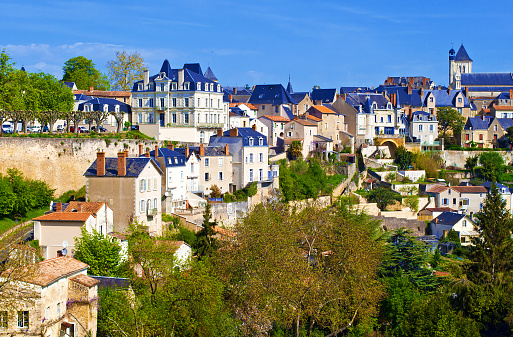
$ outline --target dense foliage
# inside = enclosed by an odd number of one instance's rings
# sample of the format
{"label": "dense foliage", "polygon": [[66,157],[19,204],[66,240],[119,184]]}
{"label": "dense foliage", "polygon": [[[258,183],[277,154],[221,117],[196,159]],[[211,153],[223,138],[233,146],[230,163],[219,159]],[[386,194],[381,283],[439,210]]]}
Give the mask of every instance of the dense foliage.
{"label": "dense foliage", "polygon": [[101,73],[95,68],[95,64],[89,59],[82,56],[78,56],[70,59],[64,63],[63,72],[63,81],[75,82],[76,85],[79,90],[88,90],[92,87],[97,90],[110,90],[110,84],[106,75]]}
{"label": "dense foliage", "polygon": [[33,180],[25,178],[21,172],[14,168],[7,169],[7,175],[0,175],[0,214],[5,215],[19,214],[23,216],[30,210],[40,208],[49,207],[50,202],[53,198],[55,190],[50,188],[50,187],[46,182],[39,180]]}
{"label": "dense foliage", "polygon": [[101,233],[94,230],[91,234],[82,226],[80,237],[75,238],[75,258],[89,265],[88,273],[93,275],[108,276],[118,276],[117,270],[121,260],[120,252],[121,248],[119,244],[111,237],[106,237]]}

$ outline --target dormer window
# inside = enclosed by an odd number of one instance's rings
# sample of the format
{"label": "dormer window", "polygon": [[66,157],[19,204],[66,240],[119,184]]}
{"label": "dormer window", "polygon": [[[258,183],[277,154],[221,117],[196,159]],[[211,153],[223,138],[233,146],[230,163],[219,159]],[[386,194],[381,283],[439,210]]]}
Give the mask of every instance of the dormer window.
{"label": "dormer window", "polygon": [[248,141],[249,142],[249,146],[253,146],[254,144],[254,140],[251,136]]}
{"label": "dormer window", "polygon": [[217,88],[217,92],[221,92],[221,87],[218,83]]}
{"label": "dormer window", "polygon": [[160,85],[160,91],[165,91],[165,85],[166,84],[162,83]]}
{"label": "dormer window", "polygon": [[119,105],[115,105],[115,112],[120,112],[120,106]]}
{"label": "dormer window", "polygon": [[260,93],[259,98],[263,98],[263,94],[261,94]]}
{"label": "dormer window", "polygon": [[103,109],[104,112],[108,112],[108,105],[106,104],[104,104]]}
{"label": "dormer window", "polygon": [[176,90],[177,86],[177,84],[178,83],[174,82],[172,84],[172,90]]}
{"label": "dormer window", "polygon": [[208,83],[205,83],[204,88],[205,86],[205,91],[209,91],[209,88]]}
{"label": "dormer window", "polygon": [[148,87],[149,90],[153,90],[153,84],[150,83]]}
{"label": "dormer window", "polygon": [[377,109],[378,107],[375,101],[373,104],[372,102],[372,109]]}
{"label": "dormer window", "polygon": [[263,138],[261,137],[259,137],[259,146],[263,146]]}
{"label": "dormer window", "polygon": [[184,90],[189,90],[189,82],[185,82],[184,85]]}
{"label": "dormer window", "polygon": [[198,91],[201,90],[201,82],[198,82],[197,85],[197,89]]}
{"label": "dormer window", "polygon": [[211,83],[210,86],[210,91],[214,91],[213,83]]}
{"label": "dormer window", "polygon": [[143,90],[143,84],[139,83],[141,84],[138,84],[138,89],[136,90],[141,91]]}
{"label": "dormer window", "polygon": [[462,99],[460,96],[458,99],[458,103],[462,103]]}

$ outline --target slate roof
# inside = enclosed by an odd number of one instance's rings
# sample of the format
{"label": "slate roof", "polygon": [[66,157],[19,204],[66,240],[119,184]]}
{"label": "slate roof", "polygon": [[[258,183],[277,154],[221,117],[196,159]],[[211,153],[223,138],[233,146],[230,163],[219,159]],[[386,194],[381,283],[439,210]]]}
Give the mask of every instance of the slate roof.
{"label": "slate roof", "polygon": [[333,140],[329,138],[325,137],[321,135],[314,135],[313,139],[315,140],[313,141],[322,142],[333,142]]}
{"label": "slate roof", "polygon": [[[139,175],[148,163],[152,162],[160,173],[163,173],[160,169],[158,164],[152,158],[140,157],[130,157],[126,159],[126,175],[123,177],[138,177]],[[117,171],[118,173],[117,166],[118,158],[105,158],[105,177],[113,177],[118,176]],[[83,176],[97,176],[97,160],[95,160],[86,171]]]}
{"label": "slate roof", "polygon": [[[201,90],[206,90],[206,86],[212,83],[217,86],[217,83],[205,77],[202,72],[201,67],[199,63],[192,63],[188,64],[184,64],[183,68],[184,72],[184,82],[189,82],[190,84],[189,91],[197,91],[197,83],[200,82],[201,84]],[[178,81],[178,69],[172,69],[168,60],[166,59],[163,63],[160,70],[159,74],[154,75],[149,77],[149,82],[154,83],[156,79],[160,76],[160,73],[164,73],[166,79],[176,82]],[[138,84],[143,82],[143,80],[140,80],[134,83],[132,91],[138,91]],[[154,86],[152,91],[156,91],[156,86]],[[215,88],[216,92],[217,92],[217,87]],[[147,89],[142,91],[148,91]]]}
{"label": "slate roof", "polygon": [[[224,156],[226,156],[224,146],[204,146],[205,157]],[[189,147],[189,151],[190,153],[194,152],[199,155],[199,151],[200,147],[198,146],[192,146],[194,147]],[[179,153],[184,155],[185,153],[185,148],[176,148],[175,151]]]}
{"label": "slate roof", "polygon": [[[427,106],[428,102],[428,98],[429,94],[433,95],[435,99],[435,107],[456,107],[456,100],[457,96],[462,90],[452,90],[449,92],[446,90],[424,90],[421,98],[423,101],[423,106]],[[462,93],[463,103],[463,107],[470,107],[470,103],[467,97]],[[420,95],[420,89],[416,94]]]}
{"label": "slate roof", "polygon": [[[173,150],[166,148],[159,148],[158,151],[158,156],[160,157],[164,157],[165,166],[170,167],[185,166],[186,164],[187,159],[184,154],[176,150],[179,150],[177,149]],[[150,157],[152,157],[152,159],[155,159],[155,150],[151,150],[153,151],[150,151]]]}
{"label": "slate roof", "polygon": [[497,118],[497,120],[503,129],[503,130],[507,130],[508,128],[513,126],[513,119],[511,118]]}
{"label": "slate roof", "polygon": [[270,104],[274,105],[291,104],[296,104],[296,102],[284,88],[281,84],[272,84],[268,85],[256,85],[254,89],[248,102],[252,104]]}
{"label": "slate roof", "polygon": [[[510,99],[510,92],[508,91],[504,92],[502,92],[494,99]],[[487,97],[486,99],[488,99]]]}
{"label": "slate roof", "polygon": [[293,119],[294,117],[294,115],[289,107],[285,106],[283,106],[283,110],[284,110],[286,115],[287,115],[289,119]]}
{"label": "slate roof", "polygon": [[73,89],[73,88],[75,84],[75,82],[63,81],[61,82],[66,86],[71,89]]}
{"label": "slate roof", "polygon": [[313,102],[317,101],[321,101],[321,103],[333,103],[336,98],[337,90],[335,89],[313,89],[310,95],[310,97]]}
{"label": "slate roof", "polygon": [[[496,183],[496,184],[498,188],[501,193],[511,193],[510,190],[511,189],[507,186],[499,183]],[[485,187],[488,192],[491,188],[492,182],[488,181],[478,185]],[[503,192],[501,191],[506,190]]]}
{"label": "slate roof", "polygon": [[92,96],[88,96],[84,94],[80,93],[75,93],[74,96],[75,101],[88,101],[92,99],[94,98]]}
{"label": "slate roof", "polygon": [[290,95],[295,102],[298,103],[305,99],[305,96],[309,96],[309,93],[307,92],[297,92],[299,93],[294,93],[290,94]]}
{"label": "slate roof", "polygon": [[205,72],[204,77],[210,80],[217,82],[218,80],[216,76],[214,74],[210,67],[209,66]]}
{"label": "slate roof", "polygon": [[484,86],[481,86],[477,87],[468,87],[468,91],[481,92],[499,92],[506,91],[512,89],[512,87],[496,87],[490,86],[482,87]]}
{"label": "slate roof", "polygon": [[484,121],[482,117],[478,116],[476,117],[469,117],[464,127],[465,130],[469,130],[471,128],[474,130],[487,130],[490,124],[493,120],[493,117],[489,116],[484,116]]}
{"label": "slate roof", "polygon": [[104,111],[104,105],[108,105],[108,112],[112,112],[116,111],[116,106],[119,106],[119,111],[127,112],[127,113],[131,111],[131,106],[125,103],[115,99],[107,98],[94,98],[93,96],[90,100],[83,102],[78,105],[78,111],[84,111],[84,105],[92,104],[92,111]]}
{"label": "slate roof", "polygon": [[507,86],[504,91],[509,90],[508,86],[513,86],[513,73],[462,73],[461,76],[461,87],[470,86],[475,86],[480,85],[492,87],[497,86],[495,87]]}
{"label": "slate roof", "polygon": [[[67,256],[63,256],[45,260],[40,262],[17,269],[22,273],[20,280],[29,283],[41,286],[47,286],[56,281],[64,277],[86,270],[89,266],[82,262]],[[12,272],[12,270],[7,270],[2,273],[2,275],[8,274]]]}
{"label": "slate roof", "polygon": [[456,55],[454,60],[457,61],[472,61],[469,56],[464,47],[462,43]]}
{"label": "slate roof", "polygon": [[287,85],[286,91],[290,94],[294,94],[294,93],[291,82],[290,83],[290,79],[289,77],[289,81]]}
{"label": "slate roof", "polygon": [[446,212],[448,211],[441,213],[439,216],[429,222],[442,225],[446,225],[453,226],[454,225],[464,217],[465,217],[465,214],[463,214],[452,212]]}
{"label": "slate roof", "polygon": [[412,116],[412,120],[413,122],[426,121],[437,121],[435,116],[427,112],[423,111],[415,111]]}
{"label": "slate roof", "polygon": [[372,113],[371,109],[372,103],[376,102],[378,109],[385,109],[389,101],[382,94],[372,93],[351,93],[346,95],[346,102],[350,105],[356,108],[362,106],[364,112],[368,113]]}
{"label": "slate roof", "polygon": [[340,94],[355,93],[357,93],[368,92],[372,90],[368,87],[343,87],[341,86],[339,90]]}

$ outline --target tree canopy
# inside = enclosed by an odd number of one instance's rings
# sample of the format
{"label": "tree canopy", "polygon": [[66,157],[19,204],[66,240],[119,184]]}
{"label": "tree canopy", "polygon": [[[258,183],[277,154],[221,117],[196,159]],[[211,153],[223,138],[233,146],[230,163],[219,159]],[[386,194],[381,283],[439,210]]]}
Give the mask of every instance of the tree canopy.
{"label": "tree canopy", "polygon": [[398,165],[399,169],[403,170],[408,169],[411,164],[413,163],[414,159],[414,154],[411,152],[407,150],[402,146],[401,146],[397,148],[395,156],[394,163]]}
{"label": "tree canopy", "polygon": [[113,238],[104,236],[101,232],[94,231],[90,233],[82,226],[80,237],[75,238],[76,243],[75,246],[76,251],[75,258],[89,265],[88,273],[93,275],[102,276],[117,276],[117,270],[121,260],[120,252],[121,248],[119,244],[115,242]]}
{"label": "tree canopy", "polygon": [[437,109],[437,118],[439,125],[439,130],[442,131],[442,135],[445,136],[446,132],[450,129],[455,134],[461,133],[465,123],[464,117],[456,110],[452,108],[446,107],[441,107]]}
{"label": "tree canopy", "polygon": [[136,52],[132,53],[128,53],[127,51],[116,51],[116,59],[108,61],[107,66],[110,83],[113,89],[116,90],[131,91],[133,84],[143,78],[143,73],[146,67],[143,59],[140,54]]}
{"label": "tree canopy", "polygon": [[95,68],[95,64],[89,59],[82,56],[78,56],[70,59],[64,63],[63,72],[63,81],[75,82],[78,89],[83,90],[89,90],[90,86],[98,90],[110,90],[110,85],[107,76],[101,73]]}
{"label": "tree canopy", "polygon": [[491,151],[487,151],[480,154],[479,159],[479,163],[481,164],[481,168],[480,173],[483,178],[488,181],[497,181],[502,173],[504,173],[505,167],[504,159],[499,153]]}

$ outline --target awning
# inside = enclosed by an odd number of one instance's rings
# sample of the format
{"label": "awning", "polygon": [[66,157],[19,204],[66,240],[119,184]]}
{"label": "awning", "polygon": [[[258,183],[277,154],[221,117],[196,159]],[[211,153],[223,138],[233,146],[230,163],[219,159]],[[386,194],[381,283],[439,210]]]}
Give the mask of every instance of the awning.
{"label": "awning", "polygon": [[187,200],[189,203],[191,207],[204,207],[206,204],[207,203],[206,199],[200,197],[193,193],[189,192],[187,192]]}

